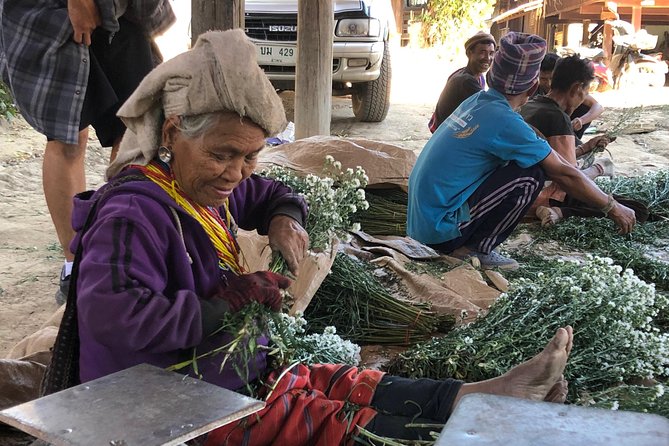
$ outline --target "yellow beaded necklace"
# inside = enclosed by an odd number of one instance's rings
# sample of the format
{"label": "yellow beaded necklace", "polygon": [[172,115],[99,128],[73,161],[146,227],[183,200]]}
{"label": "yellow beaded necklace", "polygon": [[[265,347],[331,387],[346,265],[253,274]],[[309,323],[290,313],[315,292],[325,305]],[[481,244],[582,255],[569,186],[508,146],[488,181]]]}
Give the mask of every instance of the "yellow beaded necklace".
{"label": "yellow beaded necklace", "polygon": [[185,194],[176,181],[171,171],[167,172],[157,161],[151,161],[147,166],[134,165],[130,166],[143,172],[145,176],[159,186],[183,209],[192,217],[198,221],[207,234],[215,249],[219,260],[219,268],[231,271],[238,275],[244,271],[241,265],[239,246],[229,227],[235,223],[228,209],[227,200],[224,206],[226,221],[222,219],[218,209],[197,204]]}

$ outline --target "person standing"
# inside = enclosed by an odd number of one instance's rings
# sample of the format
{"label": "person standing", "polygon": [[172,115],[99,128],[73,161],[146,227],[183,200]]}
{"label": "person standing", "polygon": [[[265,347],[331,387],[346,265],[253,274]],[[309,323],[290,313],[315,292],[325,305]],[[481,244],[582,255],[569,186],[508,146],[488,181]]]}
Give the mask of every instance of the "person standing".
{"label": "person standing", "polygon": [[126,128],[115,113],[145,76],[160,60],[160,55],[151,39],[165,30],[176,20],[168,0],[139,0],[131,2],[120,0],[44,0],[36,3],[19,0],[2,0],[0,4],[0,74],[10,90],[24,119],[47,139],[43,161],[42,177],[45,198],[65,259],[55,300],[60,304],[65,303],[74,254],[68,249],[74,234],[71,222],[73,196],[86,188],[84,159],[88,140],[88,127],[93,126],[102,147],[112,147],[112,160]]}
{"label": "person standing", "polygon": [[490,68],[496,48],[495,38],[490,34],[480,31],[466,41],[464,45],[468,59],[468,64],[464,67],[459,69],[449,76],[448,80],[439,98],[436,108],[428,125],[430,130],[433,134],[445,119],[466,99],[477,92],[486,89],[485,74]]}

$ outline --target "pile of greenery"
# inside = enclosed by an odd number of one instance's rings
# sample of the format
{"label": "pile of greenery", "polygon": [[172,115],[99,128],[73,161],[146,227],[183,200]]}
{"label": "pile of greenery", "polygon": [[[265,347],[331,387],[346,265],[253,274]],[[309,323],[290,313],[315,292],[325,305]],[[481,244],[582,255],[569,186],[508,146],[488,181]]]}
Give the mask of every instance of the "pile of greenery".
{"label": "pile of greenery", "polygon": [[635,177],[598,178],[596,181],[599,187],[606,192],[642,201],[647,205],[651,214],[651,219],[669,220],[669,169],[663,169]]}
{"label": "pile of greenery", "polygon": [[[513,281],[510,291],[499,298],[486,315],[439,338],[415,346],[390,363],[388,372],[416,378],[425,377],[437,379],[451,377],[472,381],[496,377],[539,352],[559,326],[570,325],[574,327],[574,347],[564,375],[570,384],[570,401],[592,402],[602,392],[637,379],[667,378],[669,374],[669,335],[658,328],[654,319],[661,310],[669,307],[666,296],[655,293],[654,287],[637,278],[630,269],[624,270],[610,259],[594,257],[582,263],[574,261],[544,261],[544,272],[536,272],[532,278],[521,278]],[[619,408],[625,408],[625,401],[619,401]]]}
{"label": "pile of greenery", "polygon": [[561,246],[595,255],[609,257],[624,268],[632,268],[636,275],[647,282],[653,283],[660,289],[669,291],[669,263],[657,259],[653,254],[653,250],[661,251],[665,249],[669,236],[669,221],[647,222],[636,226],[631,234],[622,236],[617,233],[614,223],[609,219],[579,218],[573,217],[560,222],[556,225],[539,230],[533,233],[536,243],[559,241]]}

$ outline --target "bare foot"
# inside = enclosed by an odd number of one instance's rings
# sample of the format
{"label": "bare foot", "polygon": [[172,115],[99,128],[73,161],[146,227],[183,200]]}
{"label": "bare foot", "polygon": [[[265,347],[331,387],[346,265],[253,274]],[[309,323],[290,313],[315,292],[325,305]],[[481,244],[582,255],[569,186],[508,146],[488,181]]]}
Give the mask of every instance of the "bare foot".
{"label": "bare foot", "polygon": [[502,376],[481,382],[464,384],[461,388],[455,400],[455,405],[463,395],[470,393],[485,393],[540,401],[544,400],[548,401],[563,402],[566,397],[567,382],[563,379],[563,372],[573,345],[573,330],[571,326],[558,329],[552,340],[547,344],[544,350],[529,360],[513,368]]}
{"label": "bare foot", "polygon": [[568,389],[568,381],[564,380],[564,376],[561,376],[560,380],[557,381],[549,391],[543,401],[549,402],[564,403],[566,400]]}
{"label": "bare foot", "polygon": [[513,368],[499,378],[506,381],[503,387],[505,387],[503,395],[511,396],[533,400],[543,400],[552,388],[561,378],[570,352],[573,345],[573,330],[571,326],[558,329],[555,335],[542,352],[529,360]]}
{"label": "bare foot", "polygon": [[536,216],[541,220],[541,224],[543,227],[550,226],[558,222],[563,219],[563,215],[560,209],[556,207],[551,207],[539,206],[536,210]]}

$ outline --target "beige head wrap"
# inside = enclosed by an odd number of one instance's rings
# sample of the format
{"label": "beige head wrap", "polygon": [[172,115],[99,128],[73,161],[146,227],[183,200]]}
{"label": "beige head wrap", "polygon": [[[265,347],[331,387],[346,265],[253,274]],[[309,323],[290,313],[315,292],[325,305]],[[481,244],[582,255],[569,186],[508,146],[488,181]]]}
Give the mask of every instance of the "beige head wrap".
{"label": "beige head wrap", "polygon": [[117,114],[127,126],[117,157],[107,170],[107,178],[114,176],[127,164],[146,164],[155,157],[160,144],[164,117],[176,115],[184,116],[223,111],[231,111],[248,118],[265,130],[266,136],[274,136],[286,127],[285,112],[280,98],[262,70],[257,65],[255,48],[241,29],[224,31],[211,31],[201,35],[192,49],[161,64],[149,73],[119,110]]}

